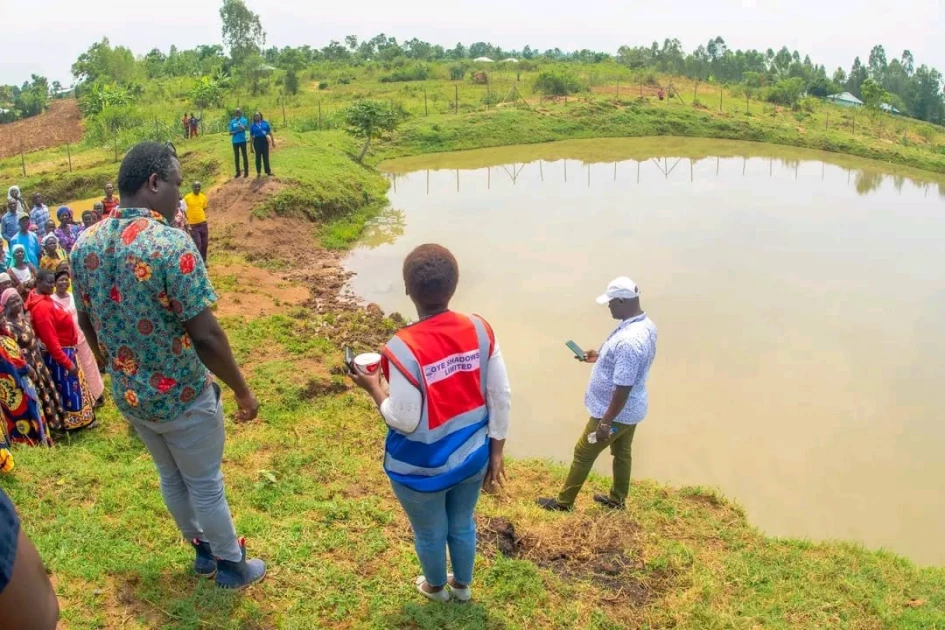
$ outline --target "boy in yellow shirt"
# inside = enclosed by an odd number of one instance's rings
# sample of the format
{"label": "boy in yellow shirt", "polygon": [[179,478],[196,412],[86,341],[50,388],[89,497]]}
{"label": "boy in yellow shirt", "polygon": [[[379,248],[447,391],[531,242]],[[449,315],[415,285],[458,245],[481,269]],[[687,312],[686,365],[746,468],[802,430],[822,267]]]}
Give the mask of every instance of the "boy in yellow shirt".
{"label": "boy in yellow shirt", "polygon": [[183,197],[187,208],[186,213],[192,237],[205,264],[207,263],[208,251],[208,228],[206,211],[208,203],[208,197],[201,192],[201,182],[193,182],[192,191]]}

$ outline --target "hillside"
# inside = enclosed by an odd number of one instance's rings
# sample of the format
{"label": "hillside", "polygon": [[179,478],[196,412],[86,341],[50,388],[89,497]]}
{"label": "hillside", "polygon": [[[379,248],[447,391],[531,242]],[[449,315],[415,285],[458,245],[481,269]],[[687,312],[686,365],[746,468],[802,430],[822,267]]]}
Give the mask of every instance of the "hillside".
{"label": "hillside", "polygon": [[19,155],[21,150],[27,153],[60,146],[67,143],[75,144],[82,140],[83,134],[82,117],[75,99],[54,100],[50,103],[48,111],[40,115],[0,125],[0,159]]}

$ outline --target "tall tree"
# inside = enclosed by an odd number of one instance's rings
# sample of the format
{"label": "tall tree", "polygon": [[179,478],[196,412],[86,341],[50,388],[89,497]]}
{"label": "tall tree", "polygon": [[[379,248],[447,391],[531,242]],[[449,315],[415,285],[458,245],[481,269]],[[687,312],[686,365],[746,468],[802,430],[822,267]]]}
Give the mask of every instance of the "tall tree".
{"label": "tall tree", "polygon": [[902,53],[900,62],[905,72],[908,76],[912,76],[915,70],[914,63],[914,59],[913,55],[910,50],[906,49]]}
{"label": "tall tree", "polygon": [[872,78],[881,84],[884,78],[887,67],[887,60],[885,51],[883,45],[877,45],[872,48],[868,59],[869,73]]}
{"label": "tall tree", "polygon": [[846,82],[846,89],[857,97],[861,97],[861,86],[868,77],[868,73],[867,68],[862,65],[859,57],[856,57]]}
{"label": "tall tree", "polygon": [[231,59],[235,65],[241,65],[249,55],[259,54],[266,40],[266,35],[263,29],[258,15],[249,10],[243,0],[224,0],[220,13],[222,24],[222,37],[225,44],[229,49]]}

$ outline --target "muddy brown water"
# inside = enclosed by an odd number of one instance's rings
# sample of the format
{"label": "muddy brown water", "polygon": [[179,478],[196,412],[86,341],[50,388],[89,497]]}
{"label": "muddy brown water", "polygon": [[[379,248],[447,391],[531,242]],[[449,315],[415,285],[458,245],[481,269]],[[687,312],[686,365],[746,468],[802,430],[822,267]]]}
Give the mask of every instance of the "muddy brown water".
{"label": "muddy brown water", "polygon": [[[493,324],[510,372],[514,410],[508,449],[512,455],[567,460],[587,416],[581,404],[590,369],[573,361],[563,342],[571,338],[587,348],[600,343],[616,323],[593,301],[614,275],[630,275],[641,287],[644,307],[660,328],[658,356],[649,381],[650,412],[637,434],[633,474],[674,484],[713,486],[745,507],[751,521],[772,535],[850,540],[899,552],[922,564],[945,564],[945,397],[945,257],[945,177],[831,154],[748,143],[665,139],[580,141],[429,156],[388,163],[392,209],[377,221],[347,261],[355,294],[388,310],[413,315],[400,278],[400,265],[407,251],[426,241],[449,246],[461,264],[461,281],[453,307],[482,314]],[[603,455],[597,470],[607,474],[611,458]],[[557,490],[536,487],[536,496]]]}

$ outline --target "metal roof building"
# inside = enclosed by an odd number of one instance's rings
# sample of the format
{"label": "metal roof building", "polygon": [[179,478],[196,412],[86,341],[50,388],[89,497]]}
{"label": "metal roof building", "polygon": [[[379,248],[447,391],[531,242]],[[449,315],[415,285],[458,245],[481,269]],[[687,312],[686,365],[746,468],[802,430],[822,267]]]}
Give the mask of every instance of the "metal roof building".
{"label": "metal roof building", "polygon": [[838,105],[850,107],[858,107],[863,105],[862,101],[849,92],[843,92],[843,93],[831,95],[826,97],[827,101]]}

